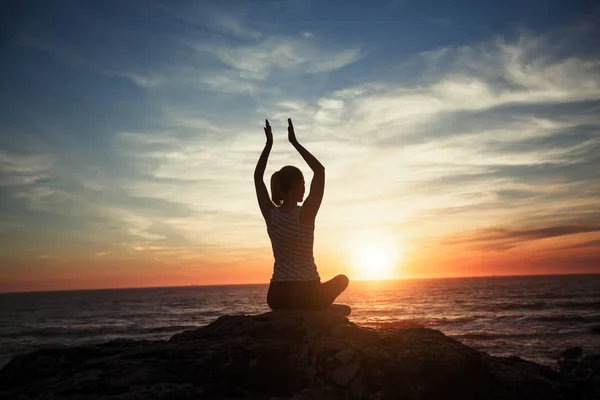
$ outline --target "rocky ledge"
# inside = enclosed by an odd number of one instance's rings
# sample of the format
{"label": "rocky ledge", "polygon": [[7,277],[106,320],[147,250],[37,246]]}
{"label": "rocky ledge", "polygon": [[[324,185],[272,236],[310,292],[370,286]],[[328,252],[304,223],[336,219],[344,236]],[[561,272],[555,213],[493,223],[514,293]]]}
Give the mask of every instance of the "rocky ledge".
{"label": "rocky ledge", "polygon": [[169,341],[115,341],[101,344],[70,348],[40,350],[13,358],[0,372],[0,399],[233,399],[481,399],[557,399],[598,398],[597,379],[577,380],[574,373],[567,374],[515,357],[493,357],[468,347],[436,330],[421,328],[399,329],[372,329],[356,326],[345,317],[327,312],[274,312],[253,316],[223,316],[207,326],[175,335]]}

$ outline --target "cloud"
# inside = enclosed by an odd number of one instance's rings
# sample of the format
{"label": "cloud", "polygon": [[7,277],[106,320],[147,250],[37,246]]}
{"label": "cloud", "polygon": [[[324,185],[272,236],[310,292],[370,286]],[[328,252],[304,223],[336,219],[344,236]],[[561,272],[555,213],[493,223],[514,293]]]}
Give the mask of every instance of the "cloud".
{"label": "cloud", "polygon": [[590,240],[592,241],[588,241],[568,246],[561,247],[560,250],[581,249],[589,249],[591,248],[596,249],[600,249],[600,240]]}
{"label": "cloud", "polygon": [[220,93],[247,93],[264,92],[263,87],[276,86],[284,79],[338,70],[356,62],[366,54],[358,47],[326,44],[311,32],[286,33],[279,31],[264,32],[254,27],[256,23],[244,6],[226,11],[209,3],[178,5],[154,3],[143,7],[147,19],[159,21],[164,30],[149,30],[142,24],[127,24],[119,20],[108,20],[96,15],[92,17],[83,5],[77,4],[61,11],[65,21],[76,26],[84,24],[89,40],[69,36],[70,31],[61,29],[51,17],[42,17],[34,24],[25,24],[17,30],[11,44],[41,50],[53,55],[62,62],[111,76],[127,79],[144,89],[159,91],[168,88],[188,88],[207,89]]}
{"label": "cloud", "polygon": [[[408,140],[420,137],[431,138],[427,129],[434,123],[442,125],[458,113],[481,113],[511,106],[520,106],[566,104],[574,102],[597,101],[600,97],[600,60],[571,57],[556,60],[548,59],[542,40],[524,37],[515,43],[508,43],[502,40],[497,40],[470,47],[446,48],[434,51],[436,55],[422,54],[419,62],[425,70],[439,71],[425,73],[420,83],[399,84],[395,82],[364,84],[354,89],[360,95],[343,98],[335,92],[330,99],[343,101],[344,114],[339,118],[331,120],[332,128],[343,121],[345,125],[352,125],[354,132],[371,132],[371,140],[383,146],[402,145]],[[522,117],[522,121],[513,121],[510,115],[504,122],[505,131],[500,133],[505,136],[515,123],[527,123],[527,117]],[[539,118],[528,118],[533,123],[553,123]],[[475,133],[482,134],[480,125]],[[439,128],[433,135],[439,135]]]}
{"label": "cloud", "polygon": [[[298,76],[332,71],[342,68],[355,62],[363,56],[359,49],[330,50],[320,47],[312,41],[301,38],[278,36],[271,36],[257,42],[242,44],[197,44],[196,49],[201,52],[213,55],[224,65],[236,72],[236,81],[241,83],[242,91],[247,89],[243,86],[255,81],[264,81],[268,79],[277,79],[281,76]],[[225,79],[227,83],[233,82],[234,76],[233,74],[223,76],[223,71],[215,71],[214,76],[207,76],[204,80],[221,82]],[[226,85],[226,91],[231,91],[232,86]],[[213,89],[219,87],[213,85]]]}
{"label": "cloud", "polygon": [[238,37],[249,39],[259,39],[263,37],[263,35],[260,31],[252,29],[248,27],[237,18],[230,15],[222,14],[213,19],[213,20],[223,31],[231,33]]}
{"label": "cloud", "polygon": [[589,233],[600,232],[600,225],[564,225],[560,226],[551,226],[542,228],[513,230],[515,229],[501,228],[489,229],[474,233],[467,238],[457,238],[448,240],[445,244],[461,244],[465,243],[474,244],[478,244],[482,243],[485,248],[492,250],[506,250],[517,246],[526,242],[563,236]]}
{"label": "cloud", "polygon": [[[347,215],[347,223],[357,225],[362,218],[354,215],[369,215],[371,223],[411,230],[416,235],[442,235],[470,226],[483,228],[501,221],[563,224],[600,215],[600,208],[597,203],[600,162],[598,158],[600,118],[600,59],[596,56],[572,54],[541,37],[524,35],[513,41],[495,39],[470,46],[448,47],[421,54],[410,61],[406,66],[423,72],[412,81],[402,81],[391,76],[381,76],[379,81],[373,81],[323,94],[316,99],[289,97],[262,107],[280,118],[291,115],[305,122],[299,131],[310,132],[311,147],[324,159],[328,169],[336,174],[329,181],[325,204],[335,204],[336,211],[325,211],[326,223],[338,226],[341,215]],[[353,192],[346,182],[362,189]]]}
{"label": "cloud", "polygon": [[[151,25],[90,17],[80,4],[64,10],[64,21],[86,26],[87,37],[74,35],[41,17],[38,24],[23,24],[13,43],[40,57],[39,64],[25,60],[28,69],[40,65],[32,99],[21,89],[10,106],[24,104],[20,113],[28,123],[0,141],[0,232],[23,249],[30,243],[40,243],[38,255],[53,255],[48,250],[60,240],[103,259],[140,253],[172,262],[201,259],[213,253],[242,260],[254,251],[268,254],[268,241],[255,199],[251,175],[263,143],[262,122],[269,117],[277,138],[265,177],[284,164],[299,164],[311,179],[304,162],[286,142],[285,119],[292,116],[300,139],[327,167],[327,188],[319,219],[317,251],[337,247],[354,231],[373,226],[403,237],[444,237],[472,231],[482,235],[481,245],[501,248],[543,238],[578,234],[568,227],[589,226],[599,221],[600,143],[600,58],[595,54],[582,54],[571,48],[559,48],[551,39],[524,33],[515,39],[493,38],[468,45],[432,49],[409,56],[388,69],[389,59],[349,40],[335,41],[308,24],[291,28],[250,13],[243,5],[231,12],[202,3],[151,3],[143,11]],[[47,145],[11,145],[25,131],[48,140]],[[503,231],[490,231],[489,226],[504,226]],[[47,71],[54,84],[43,81]],[[547,227],[536,229],[517,229],[522,226]],[[368,67],[378,64],[377,75]]]}
{"label": "cloud", "polygon": [[55,161],[51,155],[47,154],[34,154],[8,152],[0,149],[0,186],[15,186],[31,184],[35,183],[47,177],[46,171],[51,168]]}
{"label": "cloud", "polygon": [[221,93],[254,93],[259,87],[253,82],[240,79],[236,76],[229,76],[223,73],[213,76],[209,76],[202,78],[202,82],[213,91]]}

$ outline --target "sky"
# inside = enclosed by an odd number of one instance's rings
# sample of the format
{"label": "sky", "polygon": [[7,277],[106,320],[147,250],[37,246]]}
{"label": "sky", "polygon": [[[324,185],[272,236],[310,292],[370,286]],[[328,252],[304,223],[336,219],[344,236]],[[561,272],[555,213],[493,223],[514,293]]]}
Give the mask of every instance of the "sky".
{"label": "sky", "polygon": [[263,119],[270,119],[275,139],[265,178],[287,163],[301,167],[308,183],[312,172],[287,141],[286,118],[293,118],[298,140],[326,166],[325,196],[316,222],[314,256],[323,280],[341,272],[356,280],[368,275],[369,257],[390,253],[388,278],[543,274],[600,273],[600,7],[592,1],[344,1],[281,0],[269,1],[66,0],[59,2],[9,0],[0,16],[0,291],[16,291],[269,282],[273,267],[272,250],[256,200],[252,175],[264,143]]}

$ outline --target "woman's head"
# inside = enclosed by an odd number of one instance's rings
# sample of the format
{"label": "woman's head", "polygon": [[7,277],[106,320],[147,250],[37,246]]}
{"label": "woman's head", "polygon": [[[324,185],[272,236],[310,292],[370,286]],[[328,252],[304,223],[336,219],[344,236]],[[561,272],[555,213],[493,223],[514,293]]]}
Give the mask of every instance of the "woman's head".
{"label": "woman's head", "polygon": [[271,191],[272,201],[277,205],[283,205],[285,201],[298,202],[303,200],[305,189],[305,184],[302,172],[297,168],[293,166],[285,166],[271,176]]}

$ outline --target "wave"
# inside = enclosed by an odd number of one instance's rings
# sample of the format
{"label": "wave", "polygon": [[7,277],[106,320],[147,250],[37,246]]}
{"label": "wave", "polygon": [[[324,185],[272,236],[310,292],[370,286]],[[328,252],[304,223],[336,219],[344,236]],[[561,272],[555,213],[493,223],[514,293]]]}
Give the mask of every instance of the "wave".
{"label": "wave", "polygon": [[365,326],[373,327],[381,329],[396,329],[417,328],[422,328],[426,326],[422,321],[416,320],[411,320],[405,319],[407,320],[387,321],[369,321],[365,323]]}
{"label": "wave", "polygon": [[600,321],[600,315],[587,316],[575,315],[544,315],[540,316],[528,316],[524,319],[535,321],[550,322],[568,322],[591,323],[596,323]]}
{"label": "wave", "polygon": [[469,340],[474,340],[489,341],[501,339],[541,339],[553,337],[568,337],[577,334],[585,334],[589,331],[584,330],[576,332],[568,332],[524,333],[497,333],[484,331],[480,332],[469,332],[461,334],[448,335],[458,340],[464,339]]}
{"label": "wave", "polygon": [[598,297],[600,296],[600,292],[596,293],[555,293],[551,292],[537,293],[515,293],[503,294],[502,297],[508,299],[528,299],[551,300],[569,299],[586,297],[591,298]]}
{"label": "wave", "polygon": [[481,305],[474,308],[478,310],[497,311],[522,310],[556,309],[556,308],[579,309],[585,310],[590,309],[600,309],[600,301],[596,300],[591,301],[581,301],[553,302],[543,301],[524,303],[498,303],[486,305]]}
{"label": "wave", "polygon": [[453,337],[460,340],[460,339],[475,340],[492,340],[500,338],[500,335],[494,334],[492,333],[480,332],[478,333],[467,333],[463,334],[453,335]]}
{"label": "wave", "polygon": [[587,301],[579,302],[575,301],[560,303],[557,304],[558,307],[567,308],[580,308],[589,309],[600,309],[600,301],[595,300],[597,301]]}
{"label": "wave", "polygon": [[467,323],[482,320],[498,321],[501,320],[517,320],[522,318],[523,316],[520,314],[494,315],[492,314],[475,314],[475,315],[453,318],[448,318],[446,317],[430,319],[428,320],[430,324],[440,324],[449,325]]}
{"label": "wave", "polygon": [[549,303],[539,301],[541,302],[527,303],[501,303],[481,304],[473,308],[478,310],[493,311],[523,310],[534,309],[540,309],[545,307]]}
{"label": "wave", "polygon": [[475,321],[482,318],[490,318],[483,315],[474,315],[472,316],[467,316],[452,318],[448,318],[444,317],[440,318],[419,318],[395,319],[377,320],[366,318],[361,322],[366,325],[373,327],[384,328],[401,328],[422,327],[436,325],[447,325],[462,324]]}
{"label": "wave", "polygon": [[444,317],[441,318],[401,319],[396,320],[390,319],[383,321],[374,321],[366,318],[363,323],[373,327],[388,328],[431,327],[438,329],[450,328],[451,326],[458,327],[474,322],[483,320],[487,323],[493,323],[500,320],[508,321],[506,323],[511,323],[510,320],[518,322],[535,322],[583,324],[592,324],[600,322],[600,315],[530,315],[514,314],[510,315],[493,316],[489,315],[475,315],[452,318]]}
{"label": "wave", "polygon": [[[498,317],[492,317],[485,315],[470,315],[472,316],[467,316],[451,318],[447,317],[426,319],[428,325],[458,325],[462,324],[476,321],[482,319],[491,318],[495,319]],[[504,319],[504,316],[500,317]]]}
{"label": "wave", "polygon": [[117,315],[116,318],[121,319],[133,319],[137,318],[152,319],[158,319],[170,316],[176,315],[179,317],[190,317],[194,318],[207,317],[212,317],[224,315],[222,310],[205,310],[201,311],[195,310],[167,310],[169,311],[155,312],[149,312],[145,311],[135,312],[126,313]]}
{"label": "wave", "polygon": [[171,326],[137,327],[104,327],[96,328],[92,327],[84,328],[60,327],[52,327],[36,328],[25,331],[4,333],[0,333],[0,338],[19,338],[26,337],[49,338],[53,337],[64,338],[77,338],[112,335],[122,335],[126,336],[152,334],[163,333],[177,332],[189,329],[197,328],[202,325],[175,325]]}
{"label": "wave", "polygon": [[498,323],[505,324],[512,324],[517,323],[522,327],[524,323],[539,322],[546,323],[546,325],[564,324],[570,324],[569,327],[592,324],[596,324],[600,322],[600,314],[585,315],[563,314],[544,314],[540,315],[521,313],[515,313],[504,315],[478,314],[455,317],[410,318],[402,319],[394,319],[390,312],[390,317],[383,320],[378,320],[370,315],[357,319],[357,322],[368,326],[387,329],[392,328],[430,327],[436,329],[461,329],[461,326],[467,326],[473,322],[478,322],[485,323],[486,325]]}

